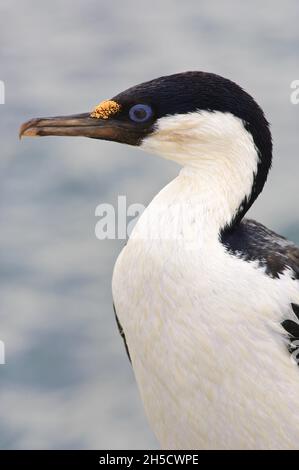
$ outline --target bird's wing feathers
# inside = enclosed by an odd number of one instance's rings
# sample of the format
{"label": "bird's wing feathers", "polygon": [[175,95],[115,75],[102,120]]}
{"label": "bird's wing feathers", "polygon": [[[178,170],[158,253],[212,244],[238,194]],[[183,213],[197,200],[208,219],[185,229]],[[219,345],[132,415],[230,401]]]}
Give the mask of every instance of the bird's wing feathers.
{"label": "bird's wing feathers", "polygon": [[[253,220],[245,219],[232,231],[222,234],[222,241],[229,252],[249,261],[256,261],[265,268],[265,272],[273,278],[277,278],[287,269],[291,270],[291,275],[294,280],[299,278],[299,248],[292,242],[270,230],[261,224]],[[295,315],[293,319],[286,319],[281,324],[288,334],[289,338],[288,348],[291,353],[296,355],[296,361],[299,365],[299,305],[292,303],[292,308]]]}
{"label": "bird's wing feathers", "polygon": [[264,266],[267,274],[272,277],[276,278],[287,269],[291,269],[293,279],[299,279],[299,248],[292,242],[270,230],[261,224],[251,219],[244,219],[239,225],[232,230],[222,234],[222,240],[228,251],[241,257],[247,260],[258,261],[260,265]]}
{"label": "bird's wing feathers", "polygon": [[283,321],[282,324],[283,328],[287,331],[289,337],[288,348],[291,354],[295,354],[294,360],[295,359],[298,365],[299,365],[299,305],[293,304],[292,303],[292,307],[296,317],[297,321],[292,320],[288,319]]}

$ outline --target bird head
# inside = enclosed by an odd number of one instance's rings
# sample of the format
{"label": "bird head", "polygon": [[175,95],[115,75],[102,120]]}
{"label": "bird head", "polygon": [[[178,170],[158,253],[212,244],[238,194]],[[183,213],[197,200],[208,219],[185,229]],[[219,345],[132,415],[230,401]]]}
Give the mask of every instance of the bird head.
{"label": "bird head", "polygon": [[235,83],[218,75],[204,72],[186,72],[158,78],[127,89],[108,100],[103,101],[90,112],[75,115],[33,119],[23,124],[20,130],[20,136],[82,136],[132,145],[175,161],[183,166],[187,166],[199,170],[208,164],[215,173],[229,167],[232,175],[237,170],[248,174],[252,179],[249,189],[245,191],[244,198],[237,217],[242,218],[264,186],[272,159],[272,142],[268,123],[262,110],[251,96]]}

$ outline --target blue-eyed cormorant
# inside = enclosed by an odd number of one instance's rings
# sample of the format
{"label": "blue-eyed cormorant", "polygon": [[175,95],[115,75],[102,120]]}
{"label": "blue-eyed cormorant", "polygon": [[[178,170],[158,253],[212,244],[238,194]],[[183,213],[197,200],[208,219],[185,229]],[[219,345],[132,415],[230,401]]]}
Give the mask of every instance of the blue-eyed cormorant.
{"label": "blue-eyed cormorant", "polygon": [[26,136],[84,136],[130,144],[178,163],[182,166],[179,175],[156,196],[140,218],[116,263],[113,278],[113,295],[118,324],[129,354],[148,419],[162,447],[176,449],[290,449],[299,447],[299,368],[296,362],[299,349],[299,249],[293,244],[257,222],[243,218],[262,190],[271,165],[272,155],[271,133],[263,112],[251,96],[233,82],[211,73],[187,72],[159,78],[133,87],[100,104],[90,113],[61,117],[33,119],[22,126],[20,134]]}

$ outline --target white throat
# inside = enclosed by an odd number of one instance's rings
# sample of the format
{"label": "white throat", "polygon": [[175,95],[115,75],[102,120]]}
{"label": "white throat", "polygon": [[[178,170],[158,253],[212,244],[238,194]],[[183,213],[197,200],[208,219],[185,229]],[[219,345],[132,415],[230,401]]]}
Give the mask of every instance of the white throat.
{"label": "white throat", "polygon": [[251,134],[246,130],[242,121],[230,113],[202,111],[193,113],[164,117],[159,120],[155,131],[143,141],[141,148],[152,153],[156,153],[165,158],[173,160],[183,166],[178,178],[159,193],[155,200],[169,209],[174,206],[183,205],[180,213],[186,217],[190,214],[186,206],[192,206],[193,215],[197,221],[205,222],[205,231],[209,225],[214,227],[217,231],[229,224],[239,209],[243,200],[251,194],[254,178],[257,171],[258,155]]}

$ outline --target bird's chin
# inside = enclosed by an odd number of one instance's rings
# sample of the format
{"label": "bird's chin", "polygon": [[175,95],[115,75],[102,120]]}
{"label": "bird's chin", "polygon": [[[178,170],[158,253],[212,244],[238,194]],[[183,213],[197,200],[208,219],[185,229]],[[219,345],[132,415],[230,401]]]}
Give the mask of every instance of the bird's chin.
{"label": "bird's chin", "polygon": [[127,122],[114,119],[99,119],[90,117],[90,113],[84,113],[75,115],[40,118],[34,118],[24,123],[20,128],[19,137],[65,136],[76,137],[86,137],[103,140],[112,141],[133,145],[140,145],[145,133],[142,129],[136,127]]}

